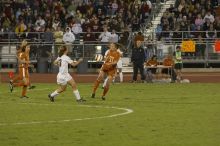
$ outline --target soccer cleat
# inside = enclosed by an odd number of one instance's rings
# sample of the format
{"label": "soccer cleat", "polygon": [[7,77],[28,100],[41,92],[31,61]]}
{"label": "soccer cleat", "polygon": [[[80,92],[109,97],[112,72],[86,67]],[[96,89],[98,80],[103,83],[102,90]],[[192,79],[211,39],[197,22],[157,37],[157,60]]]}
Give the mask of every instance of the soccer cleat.
{"label": "soccer cleat", "polygon": [[54,103],[54,97],[49,94],[48,97],[52,103],[53,101]]}
{"label": "soccer cleat", "polygon": [[9,83],[10,92],[13,92],[14,87],[13,86],[13,82],[11,80]]}
{"label": "soccer cleat", "polygon": [[103,96],[100,98],[103,100],[107,99]]}
{"label": "soccer cleat", "polygon": [[75,101],[79,102],[77,103],[86,102],[86,100],[81,98],[81,99]]}
{"label": "soccer cleat", "polygon": [[92,93],[91,98],[95,98],[95,93]]}
{"label": "soccer cleat", "polygon": [[27,96],[22,96],[19,98],[30,98]]}
{"label": "soccer cleat", "polygon": [[28,89],[33,89],[37,87],[33,85],[33,86],[28,87]]}

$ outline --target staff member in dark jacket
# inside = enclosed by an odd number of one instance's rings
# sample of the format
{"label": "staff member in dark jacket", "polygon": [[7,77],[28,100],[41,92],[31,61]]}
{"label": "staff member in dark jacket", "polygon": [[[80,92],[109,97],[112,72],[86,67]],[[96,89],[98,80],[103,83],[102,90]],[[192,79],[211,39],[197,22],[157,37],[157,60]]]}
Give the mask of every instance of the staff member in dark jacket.
{"label": "staff member in dark jacket", "polygon": [[145,78],[144,69],[145,56],[145,52],[143,48],[144,47],[141,47],[142,42],[140,40],[136,40],[136,47],[132,49],[131,63],[132,61],[133,63],[133,81],[131,82],[136,82],[137,80],[138,70],[140,71],[141,77],[142,82],[144,82]]}

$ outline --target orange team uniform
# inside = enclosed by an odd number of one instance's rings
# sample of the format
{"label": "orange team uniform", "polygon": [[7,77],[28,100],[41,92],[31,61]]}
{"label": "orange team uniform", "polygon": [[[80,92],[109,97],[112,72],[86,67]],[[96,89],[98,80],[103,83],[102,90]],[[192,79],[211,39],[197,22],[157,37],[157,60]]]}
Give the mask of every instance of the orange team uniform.
{"label": "orange team uniform", "polygon": [[173,66],[174,65],[174,61],[172,59],[166,58],[165,60],[164,58],[163,65],[166,66]]}
{"label": "orange team uniform", "polygon": [[157,66],[158,64],[159,63],[155,60],[151,60],[153,59],[149,60],[148,60],[146,64],[148,66]]}
{"label": "orange team uniform", "polygon": [[117,64],[113,65],[108,65],[108,63],[117,62],[120,58],[121,54],[117,51],[112,51],[110,50],[106,56],[105,62],[104,63],[101,68],[101,70],[107,74],[108,76],[112,76],[112,78],[115,74],[117,70],[116,65],[117,67]]}
{"label": "orange team uniform", "polygon": [[[13,86],[23,86],[22,93],[22,97],[25,97],[26,96],[27,88],[27,87],[29,83],[29,78],[28,67],[28,63],[21,63],[23,62],[19,63],[19,67],[18,68],[19,72],[19,76],[18,74],[20,80],[23,80],[17,83],[14,83]],[[20,61],[28,61],[28,56],[26,52],[21,52],[18,57]]]}
{"label": "orange team uniform", "polygon": [[[19,62],[18,67],[18,75],[16,76],[12,79],[13,83],[19,81],[17,80],[22,80],[23,78],[23,69],[22,68],[24,67],[21,67],[25,64],[20,64]],[[17,51],[17,56],[18,60],[24,60],[25,58],[25,61],[29,61],[29,52],[25,51],[26,52],[23,52],[20,50]],[[26,64],[25,67],[28,71],[28,64]],[[26,76],[28,79],[29,77],[29,72],[27,71],[28,76],[27,74]]]}
{"label": "orange team uniform", "polygon": [[[19,74],[13,78],[12,81],[13,83],[18,81],[19,80],[23,79],[22,78],[22,74]],[[18,49],[16,54],[19,61],[20,59],[20,57],[19,57],[22,52],[21,53],[21,49]],[[19,63],[18,65],[18,73],[22,72],[20,70]]]}
{"label": "orange team uniform", "polygon": [[[19,64],[19,74],[21,74],[23,79],[25,78],[29,78],[28,68],[28,64],[26,63],[23,63]],[[29,61],[29,59],[28,55],[24,52],[20,53],[19,56],[20,60],[25,61]]]}

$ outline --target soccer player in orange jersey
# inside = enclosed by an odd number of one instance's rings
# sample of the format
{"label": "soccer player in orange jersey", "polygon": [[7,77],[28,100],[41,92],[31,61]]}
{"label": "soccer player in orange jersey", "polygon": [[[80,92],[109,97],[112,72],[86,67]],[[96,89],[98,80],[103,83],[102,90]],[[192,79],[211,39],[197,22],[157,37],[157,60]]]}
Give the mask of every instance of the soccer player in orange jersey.
{"label": "soccer player in orange jersey", "polygon": [[108,80],[106,86],[105,85],[104,90],[101,98],[103,99],[101,100],[105,100],[105,96],[109,89],[110,85],[111,81],[112,83],[113,78],[115,75],[117,69],[116,66],[119,59],[121,55],[120,54],[117,50],[118,48],[118,44],[114,43],[110,43],[110,49],[107,55],[106,56],[105,61],[101,68],[98,76],[97,79],[94,84],[92,95],[92,96],[90,97],[95,98],[95,93],[100,83],[103,79],[105,74],[107,74],[108,78]]}
{"label": "soccer player in orange jersey", "polygon": [[[23,97],[29,98],[26,96],[27,88],[27,87],[29,83],[29,76],[28,69],[29,61],[27,52],[30,52],[28,51],[27,51],[26,46],[23,46],[20,53],[18,53],[19,67],[19,74],[16,78],[16,79],[10,81],[10,89],[12,93],[13,87],[23,86],[21,98],[25,98]],[[21,82],[14,82],[18,80]]]}
{"label": "soccer player in orange jersey", "polygon": [[[17,52],[18,66],[19,66],[18,69],[18,75],[17,75],[10,80],[10,85],[9,83],[11,93],[13,90],[14,85],[12,85],[18,81],[23,79],[23,75],[21,74],[22,70],[22,68],[18,65],[22,62],[20,56],[21,58],[20,54],[23,53],[25,53],[27,57],[27,61],[26,59],[27,62],[31,61],[29,59],[30,46],[28,45],[26,40],[24,40],[21,42],[21,46],[19,46],[18,50],[17,48]],[[31,89],[35,88],[35,86],[31,86],[29,76],[28,74],[27,78],[28,76],[29,84],[28,82],[29,89]],[[22,52],[22,50],[23,48],[24,49],[23,51],[25,52]],[[28,66],[29,68],[29,65]],[[29,75],[29,72],[28,73]]]}

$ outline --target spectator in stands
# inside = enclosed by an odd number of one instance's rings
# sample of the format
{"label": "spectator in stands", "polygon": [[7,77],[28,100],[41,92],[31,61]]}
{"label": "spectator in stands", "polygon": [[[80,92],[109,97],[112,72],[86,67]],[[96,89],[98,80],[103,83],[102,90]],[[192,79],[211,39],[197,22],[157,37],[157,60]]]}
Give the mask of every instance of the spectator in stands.
{"label": "spectator in stands", "polygon": [[214,28],[213,24],[210,24],[209,28],[206,32],[206,38],[209,39],[213,39],[217,37],[217,33],[215,29]]}
{"label": "spectator in stands", "polygon": [[119,37],[117,33],[116,33],[114,29],[113,28],[111,35],[111,42],[116,43],[119,41]]}
{"label": "spectator in stands", "polygon": [[106,45],[107,45],[111,38],[111,34],[108,30],[106,24],[103,28],[103,32],[99,35],[99,39],[103,45],[102,46],[102,51],[101,52],[104,57],[104,55],[107,49]]}
{"label": "spectator in stands", "polygon": [[212,24],[215,20],[214,16],[212,15],[210,11],[207,11],[207,12],[204,18],[203,19],[205,22],[207,18],[208,19],[209,19]]}
{"label": "spectator in stands", "polygon": [[42,28],[43,27],[46,25],[45,20],[39,15],[35,23],[36,29],[36,31],[40,31]]}
{"label": "spectator in stands", "polygon": [[112,13],[111,11],[111,15],[115,15],[117,10],[118,10],[118,5],[117,0],[113,0],[111,7]]}
{"label": "spectator in stands", "polygon": [[82,33],[82,28],[80,22],[77,20],[75,20],[75,22],[72,27],[72,31],[75,36],[75,37],[78,41],[80,38],[80,33]]}
{"label": "spectator in stands", "polygon": [[21,37],[23,38],[25,34],[23,33],[26,31],[27,27],[24,23],[25,22],[21,19],[19,23],[17,25],[15,29],[15,32],[18,38],[22,38]]}
{"label": "spectator in stands", "polygon": [[61,44],[63,41],[63,31],[62,31],[60,26],[58,25],[56,30],[54,32],[54,36],[53,34],[55,41],[55,53],[54,51],[55,54],[53,55],[57,56],[58,54],[58,49]]}
{"label": "spectator in stands", "polygon": [[75,36],[74,35],[71,31],[70,27],[67,27],[66,30],[65,34],[63,36],[63,42],[66,44],[69,51],[70,52],[72,52],[72,44],[73,44],[75,40]]}
{"label": "spectator in stands", "polygon": [[198,26],[202,26],[204,22],[204,21],[201,16],[201,14],[198,14],[195,20],[195,26],[197,27]]}

